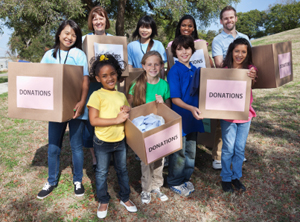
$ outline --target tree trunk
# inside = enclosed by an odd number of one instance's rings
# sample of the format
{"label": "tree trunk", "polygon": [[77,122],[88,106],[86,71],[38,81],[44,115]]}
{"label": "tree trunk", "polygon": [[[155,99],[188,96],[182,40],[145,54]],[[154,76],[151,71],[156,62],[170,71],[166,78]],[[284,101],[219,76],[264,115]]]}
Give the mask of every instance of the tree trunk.
{"label": "tree trunk", "polygon": [[125,35],[124,28],[124,16],[125,10],[126,0],[119,0],[118,3],[117,13],[116,28],[116,35],[119,36],[123,36]]}

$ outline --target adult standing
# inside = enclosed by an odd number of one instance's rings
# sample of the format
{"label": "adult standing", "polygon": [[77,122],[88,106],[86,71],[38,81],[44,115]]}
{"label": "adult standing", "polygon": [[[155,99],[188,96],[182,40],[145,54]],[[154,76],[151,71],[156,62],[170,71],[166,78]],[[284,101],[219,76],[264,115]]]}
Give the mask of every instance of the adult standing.
{"label": "adult standing", "polygon": [[[91,32],[92,30],[92,32],[82,37],[82,42],[83,42],[87,35],[93,35],[112,36],[111,34],[107,33],[106,34],[106,29],[110,28],[110,24],[108,16],[106,11],[104,8],[100,6],[95,6],[90,12],[88,18],[88,27]],[[92,153],[93,165],[93,169],[95,172],[97,161],[96,163],[96,158],[94,153],[93,142],[94,131],[94,127],[92,127],[89,121],[90,120],[87,120],[83,131],[83,146],[90,149],[91,155]],[[91,81],[86,101],[88,101],[90,96],[94,91],[99,90],[102,86],[102,84],[96,81]],[[85,105],[85,113],[88,113],[88,109]]]}
{"label": "adult standing", "polygon": [[[223,63],[223,59],[225,58],[227,53],[228,47],[236,38],[244,38],[248,40],[251,46],[248,36],[237,31],[236,28],[237,17],[235,8],[231,6],[227,6],[221,10],[220,15],[220,22],[223,26],[223,31],[218,35],[214,39],[212,43],[212,56],[215,62],[216,68],[221,68]],[[213,160],[212,167],[215,169],[222,169],[221,161],[222,143],[220,122],[218,119],[215,135],[214,143],[212,151],[212,156]],[[246,161],[246,159],[243,160]]]}

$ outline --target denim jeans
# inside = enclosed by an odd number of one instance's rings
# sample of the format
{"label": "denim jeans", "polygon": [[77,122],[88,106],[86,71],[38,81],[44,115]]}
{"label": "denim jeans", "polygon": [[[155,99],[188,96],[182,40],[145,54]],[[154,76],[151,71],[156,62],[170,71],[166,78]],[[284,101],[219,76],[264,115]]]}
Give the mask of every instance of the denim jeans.
{"label": "denim jeans", "polygon": [[84,127],[82,136],[83,138],[83,146],[86,148],[92,148],[93,146],[94,127],[92,126],[91,125],[89,120],[87,120],[85,121],[85,125]]}
{"label": "denim jeans", "polygon": [[[242,166],[244,158],[245,147],[247,138],[249,132],[251,121],[244,123],[234,123],[228,122],[224,120],[221,120],[222,140],[223,140],[222,153],[221,158],[222,170],[220,176],[222,177],[222,181],[226,182],[230,182],[233,180],[242,178]],[[232,169],[230,168],[232,164]]]}
{"label": "denim jeans", "polygon": [[104,204],[108,203],[110,199],[110,195],[107,191],[107,178],[111,157],[113,154],[114,162],[114,167],[117,175],[118,181],[120,188],[119,197],[124,203],[128,201],[130,193],[129,180],[127,168],[126,163],[126,147],[125,138],[121,141],[117,142],[105,142],[101,140],[100,141],[95,135],[93,140],[94,146],[95,155],[97,160],[97,166],[95,174],[96,178],[96,185],[97,195],[99,202]]}
{"label": "denim jeans", "polygon": [[48,181],[51,186],[55,186],[58,182],[60,162],[60,155],[62,144],[63,138],[67,124],[69,124],[69,135],[71,148],[72,152],[73,172],[74,173],[73,178],[73,182],[82,182],[83,172],[83,166],[84,156],[82,146],[82,133],[84,125],[84,120],[77,119],[73,119],[66,122],[58,123],[60,122],[49,122],[48,131],[48,138],[49,142],[48,149]]}
{"label": "denim jeans", "polygon": [[180,150],[174,153],[169,156],[169,162],[168,171],[167,182],[169,187],[173,186],[177,186],[182,184],[185,182],[189,181],[190,178],[194,170],[195,163],[196,149],[196,144],[197,134],[198,133],[195,132],[188,134],[182,138],[182,150]]}

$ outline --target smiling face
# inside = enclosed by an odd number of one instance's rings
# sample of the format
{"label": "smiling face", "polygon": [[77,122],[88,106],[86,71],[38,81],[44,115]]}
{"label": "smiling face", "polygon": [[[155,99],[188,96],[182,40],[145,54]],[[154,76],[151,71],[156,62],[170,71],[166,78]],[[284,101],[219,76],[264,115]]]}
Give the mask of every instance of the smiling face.
{"label": "smiling face", "polygon": [[59,36],[60,45],[60,49],[66,51],[68,51],[75,43],[77,38],[74,30],[68,25],[61,31],[61,32]]}
{"label": "smiling face", "polygon": [[100,34],[98,33],[105,34],[106,23],[106,19],[105,17],[100,15],[96,13],[94,13],[94,18],[93,16],[92,22],[93,28],[95,32],[95,34]]}
{"label": "smiling face", "polygon": [[160,60],[158,56],[154,55],[152,55],[146,59],[145,64],[142,64],[143,69],[145,70],[148,78],[153,78],[158,76],[162,68],[161,60]]}
{"label": "smiling face", "polygon": [[104,89],[108,90],[115,91],[115,85],[117,81],[117,75],[118,77],[116,70],[110,65],[104,65],[99,71],[98,75],[96,76],[95,77],[97,81],[102,83]]}
{"label": "smiling face", "polygon": [[152,33],[152,30],[150,26],[149,27],[143,26],[142,25],[139,29],[139,35],[140,35],[142,40],[148,40],[150,37]]}
{"label": "smiling face", "polygon": [[180,31],[181,35],[192,35],[193,32],[195,28],[192,20],[190,19],[187,19],[183,20],[180,26]]}
{"label": "smiling face", "polygon": [[192,49],[190,47],[187,49],[183,48],[185,47],[179,46],[178,46],[176,50],[176,55],[178,59],[179,62],[187,66],[188,68],[189,66],[189,62],[192,55]]}
{"label": "smiling face", "polygon": [[223,26],[225,32],[229,32],[233,30],[235,30],[235,25],[237,21],[237,17],[235,16],[235,12],[232,10],[226,10],[228,11],[224,11],[222,15],[222,20],[221,18],[220,22]]}
{"label": "smiling face", "polygon": [[238,45],[234,48],[232,53],[233,59],[233,68],[241,68],[243,67],[243,63],[245,60],[247,56],[247,45],[240,44]]}

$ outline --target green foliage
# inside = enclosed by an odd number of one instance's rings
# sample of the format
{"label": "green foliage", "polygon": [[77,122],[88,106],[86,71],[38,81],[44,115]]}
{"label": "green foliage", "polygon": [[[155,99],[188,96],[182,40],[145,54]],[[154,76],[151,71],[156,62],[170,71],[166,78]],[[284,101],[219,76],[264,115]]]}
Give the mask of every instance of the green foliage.
{"label": "green foliage", "polygon": [[208,43],[208,51],[209,51],[213,50],[211,48],[212,42],[214,38],[218,33],[216,31],[212,30],[208,30],[207,32],[204,30],[200,30],[199,32],[198,30],[198,35],[199,39],[203,39],[207,41]]}
{"label": "green foliage", "polygon": [[270,8],[266,19],[265,26],[266,30],[265,33],[269,35],[292,29],[299,27],[300,27],[300,2],[292,1],[292,3],[283,5],[284,4],[277,4]]}
{"label": "green foliage", "polygon": [[236,24],[236,29],[240,32],[247,35],[249,38],[250,39],[254,37],[261,37],[260,35],[264,33],[261,31],[265,21],[267,15],[266,14],[264,11],[261,12],[257,10],[251,10],[251,11],[244,13],[237,13],[238,20]]}

